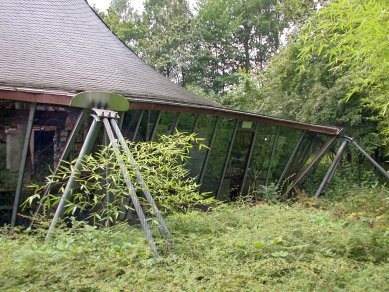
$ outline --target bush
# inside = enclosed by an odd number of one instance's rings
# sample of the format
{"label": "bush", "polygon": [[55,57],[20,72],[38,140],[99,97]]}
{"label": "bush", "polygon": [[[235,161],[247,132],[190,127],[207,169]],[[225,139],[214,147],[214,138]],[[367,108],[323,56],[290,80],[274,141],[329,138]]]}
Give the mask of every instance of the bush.
{"label": "bush", "polygon": [[[130,155],[133,156],[150,192],[154,198],[160,210],[164,213],[187,210],[200,205],[212,205],[217,202],[213,198],[209,198],[208,193],[199,193],[199,187],[194,178],[189,176],[189,170],[185,167],[189,157],[188,153],[195,143],[200,143],[201,139],[197,138],[194,134],[187,135],[178,132],[174,135],[161,136],[159,142],[142,142],[136,143],[126,140],[130,153],[121,149],[121,157],[126,163],[126,168],[133,184],[138,193],[143,193],[136,179],[135,170],[130,161]],[[131,206],[127,188],[113,149],[109,144],[108,146],[100,146],[98,151],[92,155],[88,155],[83,159],[81,171],[74,175],[78,186],[72,190],[72,199],[67,203],[65,213],[88,219],[95,225],[102,224],[108,220],[112,222],[121,217]],[[46,211],[57,205],[65,188],[76,160],[63,164],[57,172],[48,176],[44,185],[38,186],[34,184],[34,194],[26,200],[25,204],[31,205],[38,200],[43,206]],[[46,197],[41,196],[50,185],[52,190]],[[147,208],[147,201],[141,197],[141,204]]]}

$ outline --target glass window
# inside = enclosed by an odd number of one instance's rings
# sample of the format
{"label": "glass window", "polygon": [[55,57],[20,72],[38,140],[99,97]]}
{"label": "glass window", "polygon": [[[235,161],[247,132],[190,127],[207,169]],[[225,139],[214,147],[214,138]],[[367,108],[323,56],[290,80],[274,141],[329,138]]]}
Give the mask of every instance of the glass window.
{"label": "glass window", "polygon": [[[73,109],[64,110],[64,108],[58,107],[38,105],[35,112],[35,115],[28,147],[23,181],[24,185],[28,185],[33,182],[37,183],[41,183],[48,174],[58,160],[63,151],[69,136],[81,110]],[[8,101],[0,101],[0,181],[0,205],[12,205],[22,156],[22,151],[26,136],[26,132],[31,104],[27,103]],[[23,201],[25,193],[22,192],[21,201]]]}
{"label": "glass window", "polygon": [[[197,133],[197,137],[205,139],[201,143],[209,147],[210,140],[216,121],[216,117],[201,115],[198,122],[195,132]],[[196,144],[190,152],[190,159],[188,165],[191,172],[191,176],[199,176],[200,174],[203,163],[207,151],[204,147],[200,150]]]}
{"label": "glass window", "polygon": [[145,114],[143,110],[132,110],[124,113],[124,117],[122,125],[122,133],[124,137],[130,139],[134,139],[134,136],[138,122],[142,115],[142,113]]}
{"label": "glass window", "polygon": [[154,140],[158,140],[158,137],[162,135],[168,135],[174,132],[174,127],[178,117],[179,119],[179,113],[177,112],[168,111],[164,111],[162,112],[161,113],[159,123],[158,123],[154,137]]}
{"label": "glass window", "polygon": [[297,142],[302,134],[301,130],[294,129],[283,127],[279,127],[279,133],[278,140],[272,162],[271,171],[268,180],[269,183],[273,182],[277,182],[281,175],[295,147]]}
{"label": "glass window", "polygon": [[331,137],[323,135],[312,133],[307,131],[304,135],[302,142],[290,167],[287,175],[291,180],[296,178],[300,174],[304,172],[307,168],[316,158],[320,151],[324,145]]}
{"label": "glass window", "polygon": [[[143,114],[141,122],[139,126],[139,129],[135,139],[135,141],[149,141],[154,130],[155,125],[158,120],[158,117],[160,114],[158,111],[154,111],[146,110]],[[161,112],[161,117],[162,117],[162,113]],[[159,126],[158,124],[157,127]]]}
{"label": "glass window", "polygon": [[212,146],[210,150],[210,154],[209,159],[202,183],[201,191],[209,191],[216,195],[218,190],[221,179],[222,174],[227,156],[235,125],[236,122],[233,120],[220,119],[218,125],[216,132],[214,141]]}
{"label": "glass window", "polygon": [[277,128],[273,126],[258,124],[258,128],[251,160],[249,163],[249,166],[246,178],[246,182],[242,193],[247,193],[251,189],[256,189],[260,185],[265,185],[267,172],[269,167],[271,156],[273,144],[276,136],[276,132]]}
{"label": "glass window", "polygon": [[195,125],[196,119],[200,116],[193,114],[185,113],[181,113],[179,119],[178,125],[177,126],[177,130],[181,132],[192,133],[193,129]]}
{"label": "glass window", "polygon": [[233,145],[226,169],[226,172],[223,178],[222,185],[220,190],[219,199],[226,200],[233,200],[240,194],[248,161],[249,157],[249,153],[252,145],[255,131],[252,126],[247,124],[248,123],[243,123],[244,128],[241,127],[237,129],[233,143]]}

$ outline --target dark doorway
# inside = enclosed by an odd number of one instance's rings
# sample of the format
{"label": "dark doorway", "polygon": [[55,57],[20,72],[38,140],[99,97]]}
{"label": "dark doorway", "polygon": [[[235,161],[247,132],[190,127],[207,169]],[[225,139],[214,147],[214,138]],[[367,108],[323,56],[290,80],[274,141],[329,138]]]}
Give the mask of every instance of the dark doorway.
{"label": "dark doorway", "polygon": [[34,130],[34,134],[33,161],[33,174],[34,178],[40,181],[51,172],[48,171],[53,167],[54,159],[54,141],[55,131],[50,131],[42,130],[44,131]]}

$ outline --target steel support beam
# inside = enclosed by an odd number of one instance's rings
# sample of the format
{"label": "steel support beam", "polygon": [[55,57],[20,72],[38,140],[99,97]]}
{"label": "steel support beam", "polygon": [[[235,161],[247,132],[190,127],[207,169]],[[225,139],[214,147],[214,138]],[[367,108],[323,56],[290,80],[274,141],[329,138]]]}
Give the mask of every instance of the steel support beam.
{"label": "steel support beam", "polygon": [[119,115],[120,117],[118,123],[119,128],[122,129],[124,120],[126,113],[127,112],[120,112]]}
{"label": "steel support beam", "polygon": [[134,131],[133,138],[132,136],[131,141],[135,141],[136,137],[138,133],[141,122],[144,114],[145,110],[142,110],[139,117],[135,128]]}
{"label": "steel support beam", "polygon": [[316,198],[320,197],[326,190],[327,189],[339,163],[342,157],[342,155],[349,142],[350,141],[344,140],[339,148],[339,149],[330,166],[327,171],[327,172],[322,181],[315,195]]}
{"label": "steel support beam", "polygon": [[25,168],[30,140],[34,121],[37,105],[37,103],[32,103],[30,107],[29,115],[28,120],[25,136],[22,152],[22,156],[20,162],[18,177],[15,195],[11,219],[11,227],[14,227],[16,223],[17,212],[18,210],[21,192],[23,184]]}
{"label": "steel support beam", "polygon": [[50,238],[51,234],[54,229],[57,222],[63,215],[65,210],[65,206],[68,200],[70,199],[72,190],[75,187],[76,183],[75,177],[77,173],[81,170],[83,158],[87,155],[91,153],[94,143],[97,137],[99,131],[101,127],[101,123],[96,116],[93,121],[83,145],[81,149],[77,160],[71,174],[68,182],[66,186],[52,221],[45,239],[46,241]]}
{"label": "steel support beam", "polygon": [[303,179],[313,168],[321,159],[327,152],[333,143],[334,143],[338,137],[334,136],[326,142],[320,150],[317,156],[302,173],[297,176],[289,187],[287,191],[285,193],[286,195]]}
{"label": "steel support beam", "polygon": [[198,183],[201,184],[204,177],[208,162],[211,151],[215,138],[220,118],[218,117],[217,116],[214,128],[210,138],[209,149],[207,149],[206,153],[202,167],[201,171],[199,176]]}
{"label": "steel support beam", "polygon": [[154,215],[157,219],[159,224],[159,228],[160,232],[163,237],[167,237],[169,234],[168,229],[160,212],[152,196],[149,191],[147,186],[139,170],[139,168],[135,160],[131,154],[127,144],[126,143],[115,120],[111,119],[111,125],[123,149],[126,153],[130,163],[131,167],[135,170],[135,174],[138,182],[141,187],[143,193],[151,207]]}
{"label": "steel support beam", "polygon": [[161,116],[161,111],[159,111],[154,125],[150,138],[150,141],[154,141],[157,130],[157,126],[158,127]]}
{"label": "steel support beam", "polygon": [[291,165],[303,140],[306,131],[303,131],[296,144],[292,152],[284,169],[278,181],[277,185],[280,186],[287,173],[288,172]]}
{"label": "steel support beam", "polygon": [[[109,188],[108,188],[104,191],[106,191],[106,200],[105,202],[106,206],[105,206],[108,211],[109,209],[110,204],[114,201],[113,195],[109,190]],[[104,170],[104,180],[106,185],[108,185],[110,181],[109,168],[106,166]],[[104,130],[103,142],[105,147],[108,147],[109,143],[109,141],[106,130],[105,132]],[[106,223],[106,227],[110,227],[111,225],[109,218],[107,218]],[[113,220],[112,224],[115,224],[115,220]],[[107,158],[108,154],[106,157]]]}
{"label": "steel support beam", "polygon": [[117,160],[120,168],[127,187],[128,188],[130,197],[143,229],[152,251],[155,257],[159,257],[157,250],[157,248],[150,229],[143,211],[139,201],[136,195],[136,191],[130,179],[130,177],[124,162],[117,143],[113,133],[108,118],[102,118],[103,122],[115,154]]}
{"label": "steel support beam", "polygon": [[256,125],[255,131],[250,145],[250,147],[249,154],[247,160],[247,161],[244,172],[243,180],[240,188],[239,193],[242,194],[246,183],[248,171],[249,169],[252,156],[255,146],[256,139],[259,127],[257,123]]}
{"label": "steel support beam", "polygon": [[345,135],[345,138],[351,142],[368,160],[372,163],[374,167],[376,167],[381,173],[385,177],[389,180],[389,173],[374,160],[362,147],[353,140],[353,138],[347,137]]}
{"label": "steel support beam", "polygon": [[219,184],[216,196],[217,199],[220,199],[220,194],[223,183],[224,177],[227,169],[234,143],[236,134],[238,128],[239,122],[239,120],[236,120],[235,123],[233,132],[232,137],[230,142],[223,169]]}
{"label": "steel support beam", "polygon": [[176,116],[176,118],[174,122],[173,126],[170,132],[170,135],[174,134],[175,131],[178,125],[181,113],[179,111]]}
{"label": "steel support beam", "polygon": [[272,164],[274,157],[276,149],[278,143],[279,135],[279,128],[280,130],[279,126],[276,131],[276,132],[273,143],[272,148],[271,156],[270,159],[268,169],[266,174],[265,185],[268,186],[268,184],[270,176],[272,169]]}
{"label": "steel support beam", "polygon": [[199,120],[201,115],[197,114],[195,120],[195,122],[192,129],[192,133],[196,133],[195,132],[198,126]]}

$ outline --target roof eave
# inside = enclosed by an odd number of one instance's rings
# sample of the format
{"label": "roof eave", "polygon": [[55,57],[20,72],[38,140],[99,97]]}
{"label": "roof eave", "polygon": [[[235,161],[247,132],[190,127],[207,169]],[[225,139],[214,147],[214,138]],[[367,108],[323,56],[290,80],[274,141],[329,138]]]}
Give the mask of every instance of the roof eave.
{"label": "roof eave", "polygon": [[[342,128],[317,125],[286,120],[238,110],[231,109],[223,107],[183,103],[156,99],[157,98],[148,99],[144,97],[139,98],[127,96],[131,109],[166,110],[218,116],[222,116],[227,118],[244,120],[258,122],[269,125],[281,126],[314,132],[328,135],[337,136],[342,132]],[[61,106],[69,106],[71,99],[77,93],[64,91],[27,88],[21,87],[0,86],[0,99],[28,102],[33,102]]]}

